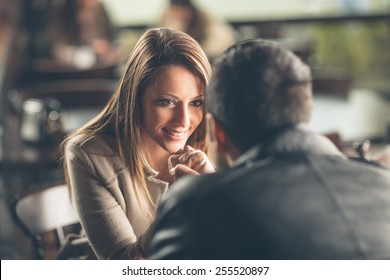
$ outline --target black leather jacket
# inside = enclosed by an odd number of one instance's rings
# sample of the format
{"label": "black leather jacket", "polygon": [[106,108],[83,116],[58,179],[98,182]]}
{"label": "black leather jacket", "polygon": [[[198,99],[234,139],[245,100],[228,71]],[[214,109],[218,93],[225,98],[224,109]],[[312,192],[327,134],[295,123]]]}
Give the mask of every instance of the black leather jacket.
{"label": "black leather jacket", "polygon": [[233,168],[208,175],[184,178],[175,185],[160,206],[151,247],[151,259],[390,259],[390,171],[379,167],[356,161],[349,160],[326,138],[300,127],[283,131],[268,147],[255,147],[240,157]]}

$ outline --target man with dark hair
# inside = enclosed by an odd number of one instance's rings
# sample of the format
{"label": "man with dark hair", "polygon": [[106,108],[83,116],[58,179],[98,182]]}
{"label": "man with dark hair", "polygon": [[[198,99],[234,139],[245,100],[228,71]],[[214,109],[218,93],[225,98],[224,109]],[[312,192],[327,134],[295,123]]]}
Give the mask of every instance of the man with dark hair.
{"label": "man with dark hair", "polygon": [[151,258],[156,259],[390,259],[390,172],[384,168],[348,159],[326,138],[309,130],[308,125],[310,118],[312,103],[311,78],[310,69],[294,54],[275,43],[258,40],[250,40],[232,46],[216,61],[211,81],[206,93],[206,101],[210,121],[211,137],[216,140],[219,153],[226,155],[231,167],[209,175],[182,177],[173,188],[160,206],[151,247]]}

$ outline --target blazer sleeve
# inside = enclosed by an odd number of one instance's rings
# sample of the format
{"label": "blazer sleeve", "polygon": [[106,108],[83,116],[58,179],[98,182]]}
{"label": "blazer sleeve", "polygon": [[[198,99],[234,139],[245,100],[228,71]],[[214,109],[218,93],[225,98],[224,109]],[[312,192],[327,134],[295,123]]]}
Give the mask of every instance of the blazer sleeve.
{"label": "blazer sleeve", "polygon": [[124,210],[110,188],[99,176],[89,154],[77,145],[69,143],[66,152],[66,161],[74,202],[76,205],[82,226],[85,231],[93,249],[99,259],[109,259],[113,258],[134,259],[143,258],[140,242],[137,242],[137,238]]}

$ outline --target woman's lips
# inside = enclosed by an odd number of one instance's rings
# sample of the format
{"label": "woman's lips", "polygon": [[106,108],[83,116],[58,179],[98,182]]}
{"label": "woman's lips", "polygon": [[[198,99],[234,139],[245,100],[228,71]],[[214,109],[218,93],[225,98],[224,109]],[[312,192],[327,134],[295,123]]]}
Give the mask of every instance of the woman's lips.
{"label": "woman's lips", "polygon": [[176,131],[167,129],[163,129],[163,130],[168,137],[169,138],[174,141],[181,141],[186,138],[187,132],[189,130],[180,131]]}

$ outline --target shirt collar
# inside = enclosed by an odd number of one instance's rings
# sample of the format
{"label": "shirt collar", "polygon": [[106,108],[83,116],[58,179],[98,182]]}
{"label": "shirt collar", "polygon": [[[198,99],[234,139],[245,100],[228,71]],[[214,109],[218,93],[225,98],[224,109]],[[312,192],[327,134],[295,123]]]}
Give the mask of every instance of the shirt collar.
{"label": "shirt collar", "polygon": [[152,167],[148,162],[146,159],[147,158],[143,156],[142,159],[145,167],[144,171],[147,179],[148,180],[157,184],[160,185],[165,186],[163,187],[169,186],[169,183],[160,179],[156,178],[158,176],[159,172]]}

